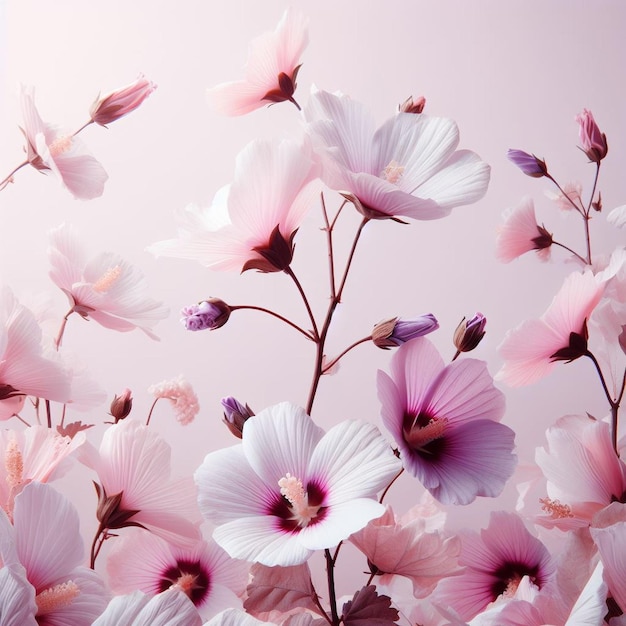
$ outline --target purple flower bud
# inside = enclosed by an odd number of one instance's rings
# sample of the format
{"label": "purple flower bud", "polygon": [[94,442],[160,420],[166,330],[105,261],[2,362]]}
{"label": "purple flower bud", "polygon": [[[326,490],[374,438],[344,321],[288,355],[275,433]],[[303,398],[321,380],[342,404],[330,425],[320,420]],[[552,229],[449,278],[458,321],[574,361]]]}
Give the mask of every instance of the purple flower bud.
{"label": "purple flower bud", "polygon": [[459,353],[462,352],[468,352],[476,348],[485,334],[486,317],[480,313],[476,313],[473,317],[468,320],[464,318],[454,331],[453,342]]}
{"label": "purple flower bud", "polygon": [[608,151],[608,146],[605,134],[601,132],[593,116],[592,112],[587,109],[583,109],[582,113],[576,116],[576,120],[579,124],[579,135],[583,150],[591,162],[599,163],[606,155]]}
{"label": "purple flower bud", "polygon": [[208,329],[213,330],[221,327],[228,321],[231,310],[229,306],[221,300],[216,298],[211,298],[196,304],[186,307],[181,310],[181,322],[187,330],[195,331]]}
{"label": "purple flower bud", "polygon": [[538,158],[521,150],[513,149],[509,149],[507,153],[507,158],[525,174],[532,177],[542,177],[548,175],[548,170],[545,161]]}
{"label": "purple flower bud", "polygon": [[423,336],[437,329],[439,325],[433,314],[425,314],[415,318],[407,319],[394,318],[382,322],[376,325],[372,332],[372,340],[376,346],[385,349],[399,346],[408,341],[414,338]]}
{"label": "purple flower bud", "polygon": [[243,405],[233,397],[226,397],[221,400],[221,403],[224,410],[224,422],[231,432],[232,434],[241,439],[245,422],[255,414],[253,412],[248,405]]}

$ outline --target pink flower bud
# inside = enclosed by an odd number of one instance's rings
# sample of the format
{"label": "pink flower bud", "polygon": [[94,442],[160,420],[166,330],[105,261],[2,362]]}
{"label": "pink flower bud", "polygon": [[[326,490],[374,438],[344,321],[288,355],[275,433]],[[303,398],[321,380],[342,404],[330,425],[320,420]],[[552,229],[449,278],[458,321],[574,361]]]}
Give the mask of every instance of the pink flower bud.
{"label": "pink flower bud", "polygon": [[114,399],[111,403],[110,408],[110,413],[114,418],[116,423],[126,418],[130,413],[132,409],[132,405],[133,401],[130,390],[126,388],[120,396],[115,395]]}
{"label": "pink flower bud", "polygon": [[402,112],[416,114],[421,114],[425,108],[426,100],[422,95],[414,100],[412,96],[409,96],[399,107],[399,111]]}
{"label": "pink flower bud", "polygon": [[582,113],[576,116],[576,120],[579,124],[579,135],[582,146],[581,147],[591,162],[599,163],[606,155],[608,151],[608,146],[605,134],[601,132],[593,116],[592,112],[587,109],[583,109]]}
{"label": "pink flower bud", "polygon": [[93,104],[90,110],[91,119],[96,123],[104,126],[118,119],[131,112],[141,105],[146,98],[156,89],[156,85],[147,79],[141,74],[134,82],[103,97],[99,97]]}

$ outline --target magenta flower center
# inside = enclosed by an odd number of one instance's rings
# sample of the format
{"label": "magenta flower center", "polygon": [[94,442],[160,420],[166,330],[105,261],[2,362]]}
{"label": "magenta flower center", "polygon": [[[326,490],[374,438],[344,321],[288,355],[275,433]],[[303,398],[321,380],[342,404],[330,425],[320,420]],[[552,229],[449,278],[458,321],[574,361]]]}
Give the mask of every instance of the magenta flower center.
{"label": "magenta flower center", "polygon": [[539,565],[530,566],[526,563],[511,561],[507,561],[499,569],[494,572],[494,576],[496,579],[491,586],[491,592],[493,600],[495,600],[502,595],[509,597],[513,596],[523,577],[528,576],[531,582],[540,589],[545,582],[539,570]]}
{"label": "magenta flower center", "polygon": [[325,517],[327,508],[322,506],[325,495],[319,486],[314,483],[308,483],[305,489],[301,480],[287,472],[278,482],[281,497],[271,507],[268,513],[279,518],[282,530],[296,532],[309,525],[317,523]]}
{"label": "magenta flower center", "polygon": [[410,413],[405,413],[403,424],[403,435],[405,440],[409,447],[425,458],[435,459],[442,453],[444,444],[444,437],[448,420],[445,418],[440,418],[421,412],[416,416]]}
{"label": "magenta flower center", "polygon": [[210,590],[211,582],[209,574],[198,561],[193,561],[181,559],[176,561],[176,565],[168,568],[161,574],[158,585],[160,593],[172,587],[176,587],[185,593],[196,606],[200,605],[206,598]]}

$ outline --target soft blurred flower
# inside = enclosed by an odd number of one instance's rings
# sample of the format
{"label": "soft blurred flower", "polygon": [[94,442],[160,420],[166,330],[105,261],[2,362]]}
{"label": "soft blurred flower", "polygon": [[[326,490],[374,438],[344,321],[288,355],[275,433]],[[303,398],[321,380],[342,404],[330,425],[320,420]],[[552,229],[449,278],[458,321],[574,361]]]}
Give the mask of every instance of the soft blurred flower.
{"label": "soft blurred flower", "polygon": [[224,410],[224,422],[232,434],[241,439],[245,422],[254,415],[254,414],[248,405],[242,405],[239,401],[232,397],[226,397],[221,400],[221,403]]}
{"label": "soft blurred flower", "polygon": [[[589,529],[596,545],[602,562],[604,566],[604,578],[608,586],[610,594],[622,611],[626,613],[626,521],[619,521],[611,524],[603,524]],[[618,507],[619,503],[612,506]]]}
{"label": "soft blurred flower", "polygon": [[418,338],[401,346],[391,359],[391,376],[379,370],[377,383],[383,422],[396,441],[404,467],[421,482],[428,491],[443,504],[469,504],[479,495],[493,497],[498,496],[515,467],[516,457],[511,453],[514,446],[514,431],[499,422],[504,413],[505,405],[504,395],[496,388],[484,362],[469,358],[453,362],[446,366],[434,346],[425,338]]}
{"label": "soft blurred flower", "polygon": [[426,102],[425,98],[421,96],[414,100],[412,96],[409,96],[399,107],[399,111],[405,113],[420,114],[423,112]]}
{"label": "soft blurred flower", "polygon": [[310,153],[300,144],[289,140],[257,141],[252,142],[238,155],[234,180],[231,185],[218,191],[211,206],[205,209],[191,205],[178,214],[180,225],[177,239],[155,243],[147,249],[157,256],[168,256],[195,260],[213,269],[245,271],[255,269],[265,272],[283,271],[292,261],[294,236],[319,189],[312,183],[316,176],[316,169]]}
{"label": "soft blurred flower", "polygon": [[[228,609],[216,615],[203,626],[275,626],[274,624],[264,621],[259,620],[243,611],[236,609]],[[300,624],[296,624],[295,626],[300,626]]]}
{"label": "soft blurred flower", "polygon": [[293,97],[296,87],[296,80],[300,65],[300,58],[308,42],[307,20],[298,10],[287,9],[274,32],[268,32],[251,42],[246,70],[246,78],[243,80],[221,84],[207,90],[207,98],[210,104],[217,112],[227,115],[242,115],[268,104],[290,101],[300,108]]}
{"label": "soft blurred flower", "polygon": [[181,311],[181,322],[187,330],[195,331],[208,329],[213,330],[220,328],[228,321],[231,311],[227,304],[221,300],[216,298],[210,298],[210,299],[185,307]]}
{"label": "soft blurred flower", "polygon": [[421,315],[415,318],[404,319],[400,318],[393,318],[375,325],[372,334],[372,340],[376,346],[383,349],[387,349],[399,346],[412,339],[423,336],[439,328],[438,322],[434,315],[429,313]]}
{"label": "soft blurred flower", "polygon": [[117,120],[122,117],[138,108],[149,95],[156,89],[156,85],[147,79],[141,74],[134,82],[97,99],[90,109],[90,114],[91,118],[94,122],[103,126]]}
{"label": "soft blurred flower", "polygon": [[107,561],[107,569],[112,590],[116,594],[139,590],[153,595],[170,588],[177,588],[188,596],[202,616],[206,619],[227,608],[241,606],[238,596],[242,595],[247,585],[249,563],[232,559],[213,541],[198,541],[195,545],[187,547],[173,546],[162,539],[142,529],[134,529],[113,546]]}
{"label": "soft blurred flower", "polygon": [[583,355],[587,337],[586,321],[602,297],[604,286],[590,271],[573,273],[567,278],[545,313],[538,319],[525,321],[515,329],[508,332],[498,349],[505,363],[496,376],[511,386],[521,386],[533,383],[545,376],[554,368],[558,360],[572,360]]}
{"label": "soft blurred flower", "polygon": [[197,397],[190,383],[180,375],[178,377],[170,380],[163,381],[148,388],[148,393],[154,395],[156,399],[168,399],[173,406],[176,415],[176,419],[183,425],[187,425],[193,421],[199,411],[199,406]]}
{"label": "soft blurred flower", "polygon": [[524,198],[519,205],[505,215],[505,221],[499,228],[496,243],[496,257],[503,262],[510,262],[528,251],[536,250],[539,258],[544,261],[549,259],[553,241],[552,236],[544,227],[538,225],[535,214],[534,204],[531,198]]}
{"label": "soft blurred flower", "polygon": [[141,271],[114,253],[104,252],[88,259],[77,232],[70,224],[64,224],[50,231],[50,246],[47,250],[51,265],[50,278],[67,296],[72,307],[71,312],[75,312],[85,319],[93,319],[104,327],[124,332],[138,328],[152,338],[157,339],[152,330],[152,326],[168,315],[168,310],[161,303],[146,296],[147,283]]}
{"label": "soft blurred flower", "polygon": [[592,112],[585,108],[579,115],[575,118],[579,125],[579,135],[581,143],[581,147],[591,162],[599,163],[606,155],[608,151],[608,146],[605,134],[601,132],[593,116]]}
{"label": "soft blurred flower", "polygon": [[131,413],[133,400],[130,389],[126,388],[120,396],[115,395],[114,399],[111,403],[110,408],[110,414],[115,418],[115,423],[126,418]]}
{"label": "soft blurred flower", "polygon": [[24,124],[23,132],[27,142],[26,150],[29,163],[36,169],[44,173],[51,172],[58,177],[62,184],[76,199],[92,199],[102,195],[108,175],[98,161],[89,154],[81,139],[71,134],[62,133],[58,128],[43,122],[35,106],[33,89],[22,86],[21,97],[21,105]]}
{"label": "soft blurred flower", "polygon": [[485,316],[480,313],[476,313],[472,318],[468,319],[464,318],[456,328],[453,337],[453,343],[459,352],[468,352],[474,350],[482,340],[485,334],[485,328],[487,320]]}
{"label": "soft blurred flower", "polygon": [[610,211],[610,212],[607,216],[607,222],[619,228],[623,228],[626,227],[626,205],[622,205]]}
{"label": "soft blurred flower", "polygon": [[205,517],[218,525],[212,536],[232,557],[256,561],[268,566],[302,564],[317,550],[333,547],[383,513],[386,508],[375,500],[376,494],[387,485],[399,471],[400,464],[376,428],[364,422],[344,421],[324,433],[301,408],[286,402],[268,408],[247,420],[243,433],[242,444],[208,454],[195,474],[200,508]]}
{"label": "soft blurred flower", "polygon": [[547,166],[544,160],[542,160],[535,156],[518,149],[509,149],[507,152],[507,158],[525,174],[532,177],[542,177],[548,174]]}
{"label": "soft blurred flower", "polygon": [[462,547],[458,565],[465,566],[464,572],[459,575],[442,581],[435,594],[437,602],[458,612],[462,618],[468,620],[499,598],[512,598],[525,577],[539,590],[549,586],[553,582],[556,569],[550,554],[541,541],[529,533],[522,521],[517,515],[503,511],[491,512],[489,526],[478,534],[467,531],[461,534]]}
{"label": "soft blurred flower", "polygon": [[569,182],[562,185],[561,190],[554,191],[550,190],[547,190],[543,193],[550,199],[554,201],[561,210],[572,210],[575,206],[580,210],[584,210],[582,199],[582,184],[575,182]]}
{"label": "soft blurred flower", "polygon": [[489,182],[490,168],[477,154],[467,150],[456,150],[459,142],[459,132],[455,122],[449,119],[402,113],[397,113],[376,130],[374,119],[363,105],[343,95],[314,90],[305,111],[307,130],[322,161],[324,182],[330,187],[340,191],[367,219],[395,219],[403,217],[425,220],[441,218],[449,214],[453,207],[473,203],[484,196]]}

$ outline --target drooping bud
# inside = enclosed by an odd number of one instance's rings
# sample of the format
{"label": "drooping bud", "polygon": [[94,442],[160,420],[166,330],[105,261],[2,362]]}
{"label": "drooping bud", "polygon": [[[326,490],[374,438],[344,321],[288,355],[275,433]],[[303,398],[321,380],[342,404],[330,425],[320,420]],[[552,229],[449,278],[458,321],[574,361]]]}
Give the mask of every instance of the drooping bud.
{"label": "drooping bud", "polygon": [[91,119],[96,123],[104,126],[124,116],[139,107],[148,96],[156,89],[156,85],[147,79],[141,74],[133,83],[112,92],[103,97],[99,97],[93,104],[90,110]]}
{"label": "drooping bud", "polygon": [[126,418],[130,413],[132,409],[132,405],[133,401],[130,390],[126,387],[120,396],[116,395],[110,405],[110,413],[114,418],[116,423]]}
{"label": "drooping bud", "polygon": [[409,96],[399,107],[400,112],[416,114],[421,114],[425,107],[426,101],[424,97],[420,96],[414,100],[412,96]]}
{"label": "drooping bud", "polygon": [[439,325],[433,314],[425,314],[415,318],[407,319],[393,318],[376,324],[372,332],[372,340],[376,346],[382,349],[387,349],[399,346],[408,341],[414,338],[423,336],[437,329]]}
{"label": "drooping bud", "polygon": [[226,324],[230,316],[231,310],[227,304],[218,298],[209,298],[209,299],[190,306],[184,307],[181,311],[181,322],[187,330],[196,331],[208,329],[214,330]]}
{"label": "drooping bud", "polygon": [[480,313],[476,313],[473,317],[468,320],[464,318],[455,330],[453,337],[453,342],[459,353],[471,351],[476,348],[485,335],[486,317]]}
{"label": "drooping bud", "polygon": [[582,145],[581,148],[592,162],[599,163],[606,155],[608,151],[608,146],[605,134],[601,132],[593,116],[592,112],[587,109],[585,109],[575,118],[579,125],[579,137]]}
{"label": "drooping bud", "polygon": [[585,320],[580,333],[570,332],[568,343],[568,345],[558,350],[549,357],[553,361],[564,361],[569,363],[583,356],[588,355],[588,330],[586,320]]}
{"label": "drooping bud", "polygon": [[532,155],[521,150],[513,149],[509,149],[507,152],[507,158],[525,174],[529,176],[538,178],[546,176],[548,173],[548,169],[545,161],[540,159],[534,155]]}
{"label": "drooping bud", "polygon": [[226,397],[221,400],[221,403],[224,410],[224,422],[234,436],[241,439],[245,422],[251,417],[255,415],[248,405],[243,405],[233,397]]}

